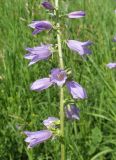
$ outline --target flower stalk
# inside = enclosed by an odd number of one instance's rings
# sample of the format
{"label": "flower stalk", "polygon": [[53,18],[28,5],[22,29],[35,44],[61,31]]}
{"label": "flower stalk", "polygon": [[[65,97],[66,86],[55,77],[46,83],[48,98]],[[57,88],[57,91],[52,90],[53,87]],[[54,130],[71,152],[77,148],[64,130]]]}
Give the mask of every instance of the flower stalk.
{"label": "flower stalk", "polygon": [[[60,113],[59,111],[60,121],[58,118],[52,117],[48,117],[48,119],[44,120],[43,122],[44,126],[45,124],[46,130],[42,130],[34,132],[26,131],[24,133],[28,137],[24,140],[28,143],[29,143],[28,148],[32,148],[38,144],[39,144],[55,136],[59,136],[61,139],[61,160],[66,160],[65,155],[64,126],[64,94],[63,85],[67,88],[73,99],[83,99],[87,98],[87,95],[85,90],[81,85],[76,82],[72,80],[72,78],[69,74],[70,71],[64,69],[63,55],[62,48],[62,32],[61,27],[60,20],[62,16],[60,13],[59,0],[54,0],[55,4],[55,6],[54,6],[47,0],[41,3],[43,7],[51,12],[52,10],[52,13],[50,13],[54,18],[55,25],[51,23],[48,21],[32,21],[32,23],[28,25],[33,29],[34,29],[33,34],[33,35],[38,34],[47,30],[55,29],[56,33],[57,39],[56,38],[59,66],[59,68],[54,68],[51,70],[51,74],[47,77],[40,79],[39,79],[32,83],[30,89],[39,92],[48,88],[56,84],[60,87],[60,101],[59,105]],[[44,44],[44,43],[39,46],[38,46],[31,48],[27,48],[25,49],[29,52],[24,57],[30,61],[29,65],[35,64],[35,63],[39,61],[49,59],[52,54],[52,47],[51,49],[52,44]],[[82,42],[75,40],[68,40],[67,42],[67,46],[73,51],[77,53],[81,56],[85,55],[86,54],[90,54],[91,52],[88,47],[93,43],[90,41],[86,41]],[[72,120],[76,119],[79,120],[79,110],[74,103],[74,102],[70,103],[65,106],[65,113],[67,118]],[[75,18],[77,19],[85,16],[85,12],[83,11],[75,11],[68,14],[66,14],[68,18],[73,19],[71,18]],[[60,125],[60,130],[59,127],[59,123]],[[53,13],[54,10],[54,15]]]}
{"label": "flower stalk", "polygon": [[[61,136],[64,140],[64,94],[63,87],[60,87],[60,124]],[[59,62],[59,67],[62,69],[64,69],[63,59],[62,48],[61,41],[61,37],[60,24],[58,20],[57,23],[57,40],[58,46]],[[61,160],[65,160],[65,146],[63,141],[61,144]],[[57,17],[57,21],[59,18],[58,12],[59,8],[59,1],[57,0],[55,0],[55,9],[56,7],[55,13]]]}

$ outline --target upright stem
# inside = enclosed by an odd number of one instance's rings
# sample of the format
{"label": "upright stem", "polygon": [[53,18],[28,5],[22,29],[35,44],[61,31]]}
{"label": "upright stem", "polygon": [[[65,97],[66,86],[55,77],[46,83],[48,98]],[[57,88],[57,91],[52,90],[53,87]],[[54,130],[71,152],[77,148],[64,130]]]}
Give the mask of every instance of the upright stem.
{"label": "upright stem", "polygon": [[[58,2],[60,1],[56,0],[55,1],[55,5],[56,11],[57,21],[58,19],[57,24],[58,29],[57,32],[57,39],[58,47],[59,61],[59,67],[62,69],[64,69],[63,58],[62,52],[61,37],[60,24],[58,18],[59,20],[58,12],[59,8],[59,4]],[[64,140],[64,94],[63,87],[61,87],[60,90],[60,123],[61,135]],[[62,142],[61,145],[61,160],[65,160],[65,149],[64,142]]]}

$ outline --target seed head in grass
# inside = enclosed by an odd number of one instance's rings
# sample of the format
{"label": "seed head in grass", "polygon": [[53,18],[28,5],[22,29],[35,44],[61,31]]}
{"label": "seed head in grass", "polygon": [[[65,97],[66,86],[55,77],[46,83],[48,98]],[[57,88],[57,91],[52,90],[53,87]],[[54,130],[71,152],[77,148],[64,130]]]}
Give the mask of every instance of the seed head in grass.
{"label": "seed head in grass", "polygon": [[31,25],[30,23],[29,26],[30,27],[34,29],[35,29],[32,34],[34,35],[41,32],[45,30],[50,30],[52,28],[52,24],[50,22],[46,21],[32,21]]}
{"label": "seed head in grass", "polygon": [[116,68],[116,63],[115,62],[113,63],[108,63],[106,66],[111,69],[114,68]]}
{"label": "seed head in grass", "polygon": [[80,119],[79,116],[79,112],[80,112],[78,108],[77,109],[76,105],[72,104],[68,104],[70,105],[65,106],[65,112],[67,119],[72,120],[76,119],[79,120]]}
{"label": "seed head in grass", "polygon": [[76,82],[72,81],[68,81],[67,80],[66,85],[69,91],[74,99],[83,99],[87,98],[87,95],[85,90],[81,85]]}
{"label": "seed head in grass", "polygon": [[43,7],[49,10],[54,10],[54,9],[53,5],[49,2],[47,1],[45,1],[41,3]]}
{"label": "seed head in grass", "polygon": [[34,64],[39,61],[42,60],[48,59],[51,55],[52,53],[50,49],[51,45],[47,44],[49,45],[46,45],[42,44],[42,45],[37,47],[31,48],[26,48],[26,49],[29,53],[24,56],[25,58],[31,60],[29,64],[30,65]]}
{"label": "seed head in grass", "polygon": [[87,47],[91,45],[93,43],[90,41],[82,42],[74,40],[68,40],[67,44],[70,49],[75,52],[80,53],[78,54],[82,56],[86,54],[91,54],[91,52]]}
{"label": "seed head in grass", "polygon": [[32,148],[36,146],[36,145],[41,143],[47,140],[52,137],[52,132],[48,130],[42,130],[40,131],[32,132],[28,131],[24,131],[24,132],[27,136],[27,139],[26,137],[25,142],[29,143],[28,148]]}
{"label": "seed head in grass", "polygon": [[85,12],[83,11],[75,11],[73,12],[72,12],[68,14],[68,18],[71,18],[76,19],[74,18],[78,19],[76,18],[81,18],[85,16]]}

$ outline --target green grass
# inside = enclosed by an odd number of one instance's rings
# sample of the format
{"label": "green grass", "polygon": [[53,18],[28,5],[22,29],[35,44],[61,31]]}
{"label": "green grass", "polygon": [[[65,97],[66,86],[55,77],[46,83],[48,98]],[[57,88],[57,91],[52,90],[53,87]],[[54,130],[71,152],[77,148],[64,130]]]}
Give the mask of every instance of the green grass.
{"label": "green grass", "polygon": [[[1,29],[0,36],[0,62],[1,66],[0,71],[1,72],[0,79],[1,84],[0,87],[0,144],[0,160],[60,160],[60,146],[58,140],[52,141],[48,141],[45,143],[39,145],[32,150],[28,150],[24,141],[25,137],[23,134],[23,130],[29,130],[33,131],[40,130],[44,127],[41,122],[49,116],[59,116],[59,100],[58,87],[52,87],[40,93],[33,92],[29,90],[30,84],[37,79],[48,76],[52,68],[58,66],[57,57],[56,53],[52,59],[40,62],[28,68],[28,62],[23,57],[25,53],[25,48],[35,46],[43,42],[56,43],[55,31],[48,36],[45,32],[33,37],[31,33],[31,29],[26,26],[33,20],[48,19],[49,16],[46,14],[45,10],[40,7],[40,0],[1,0],[0,17],[1,21],[0,22]],[[71,2],[67,0],[62,0],[60,4],[61,8],[67,12],[78,10],[82,10],[85,8],[87,14],[86,17],[80,20],[70,20],[62,21],[63,26],[66,24],[67,29],[63,31],[63,37],[66,39],[90,40],[94,43],[91,49],[93,54],[88,57],[86,61],[83,61],[80,57],[69,50],[65,44],[63,44],[63,50],[65,66],[72,69],[74,80],[78,82],[86,88],[88,96],[87,100],[77,102],[77,104],[81,110],[80,121],[70,122],[65,121],[65,133],[66,153],[67,157],[66,160],[116,160],[116,84],[115,80],[116,74],[115,70],[106,69],[106,64],[112,61],[116,61],[116,43],[112,42],[112,39],[116,32],[116,16],[114,13],[116,6],[116,2],[113,0],[84,0],[71,0]],[[66,92],[66,97],[69,96]]]}

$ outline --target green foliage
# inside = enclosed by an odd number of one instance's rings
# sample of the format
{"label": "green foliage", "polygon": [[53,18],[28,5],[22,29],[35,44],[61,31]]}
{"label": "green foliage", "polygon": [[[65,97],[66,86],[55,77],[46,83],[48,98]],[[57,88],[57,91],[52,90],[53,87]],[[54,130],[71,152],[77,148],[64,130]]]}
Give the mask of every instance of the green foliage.
{"label": "green foliage", "polygon": [[101,130],[97,127],[96,126],[93,130],[92,128],[92,132],[90,138],[91,143],[89,145],[90,149],[89,150],[89,155],[93,155],[91,154],[95,153],[96,149],[98,149],[100,146],[100,144],[102,140],[102,134]]}
{"label": "green foliage", "polygon": [[[0,29],[0,62],[1,66],[0,71],[0,92],[0,160],[59,160],[60,154],[60,146],[58,141],[48,141],[45,143],[39,145],[32,150],[28,150],[24,141],[25,137],[23,133],[24,130],[28,130],[35,131],[43,128],[41,121],[49,116],[59,116],[59,98],[58,87],[52,87],[47,90],[40,93],[36,93],[29,90],[30,84],[37,79],[47,76],[52,68],[58,66],[57,57],[57,53],[52,57],[54,61],[49,60],[40,62],[28,68],[28,62],[23,57],[26,52],[24,50],[27,46],[32,47],[44,42],[52,43],[52,41],[56,42],[56,37],[50,33],[50,36],[43,32],[35,37],[31,35],[31,29],[26,26],[33,20],[48,19],[49,17],[46,13],[45,9],[41,8],[40,4],[40,0],[0,0],[1,7],[0,10]],[[116,31],[116,16],[114,13],[116,6],[116,2],[113,0],[88,0],[71,0],[71,2],[67,0],[61,2],[60,0],[61,10],[68,12],[78,10],[85,10],[87,14],[86,17],[80,20],[70,20],[62,21],[63,33],[63,38],[68,39],[75,39],[82,41],[90,39],[94,44],[92,47],[93,54],[88,57],[85,62],[79,55],[76,55],[69,50],[62,41],[63,46],[64,60],[66,66],[72,69],[75,81],[76,81],[86,88],[88,95],[88,99],[81,102],[77,102],[81,112],[80,121],[72,122],[65,122],[65,139],[67,160],[116,160],[116,105],[116,85],[115,78],[116,74],[115,70],[106,69],[106,64],[116,60],[116,43],[112,42],[112,39]],[[69,96],[66,91],[65,96]]]}

